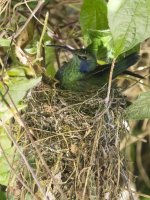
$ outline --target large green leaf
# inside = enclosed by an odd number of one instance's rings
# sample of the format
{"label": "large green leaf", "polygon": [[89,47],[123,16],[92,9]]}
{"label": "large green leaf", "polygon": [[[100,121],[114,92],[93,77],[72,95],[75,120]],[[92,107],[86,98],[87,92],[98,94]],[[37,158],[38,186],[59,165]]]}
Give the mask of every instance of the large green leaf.
{"label": "large green leaf", "polygon": [[113,43],[115,52],[115,56],[117,56],[126,51],[132,48],[139,43],[143,41],[150,36],[150,0],[121,0],[117,1],[115,0],[110,0],[108,4],[108,16],[109,26],[112,33],[113,39]]}
{"label": "large green leaf", "polygon": [[[16,76],[18,77],[6,77],[6,79],[5,84],[6,84],[10,95],[13,101],[19,110],[26,108],[24,107],[26,106],[22,103],[21,102],[25,96],[28,90],[33,88],[34,87],[41,81],[41,77],[30,79],[26,78],[24,73],[23,73],[21,69],[19,70],[20,71],[14,69],[14,71],[11,71],[11,75],[18,75],[19,71],[22,76],[23,77]],[[8,105],[12,105],[12,104],[7,94],[7,92],[2,83],[0,83],[0,109],[0,118],[3,122],[3,123],[10,119],[13,115],[13,112],[9,110],[3,98],[10,104]],[[0,125],[1,127],[1,122]],[[14,111],[15,113],[15,110]]]}
{"label": "large green leaf", "polygon": [[10,85],[9,86],[9,91],[11,96],[13,100],[16,104],[21,100],[23,99],[23,98],[26,94],[28,90],[34,87],[41,81],[41,77],[32,79],[22,78],[16,77],[18,78],[13,78],[11,81]]}
{"label": "large green leaf", "polygon": [[[14,154],[15,150],[13,146],[12,148],[12,143],[5,132],[3,128],[0,128],[0,140],[1,146],[2,146],[6,156],[10,163],[12,163],[12,162],[14,158]],[[0,183],[1,185],[5,185],[5,187],[8,183],[9,176],[10,174],[10,170],[11,170],[9,165],[6,160],[4,155],[3,154],[1,150],[0,159]]]}
{"label": "large green leaf", "polygon": [[95,1],[88,0],[84,0],[83,3],[81,10],[80,18],[80,22],[83,33],[85,34],[87,33],[89,29],[102,30],[106,29],[108,28],[107,13],[107,5],[105,1],[106,0],[93,0]]}
{"label": "large green leaf", "polygon": [[[25,77],[12,77],[14,78],[9,78],[8,83],[6,80],[6,82],[8,89],[10,95],[13,100],[14,103],[17,104],[18,104],[20,100],[22,100],[25,95],[29,89],[31,89],[37,85],[41,80],[41,77],[30,79],[29,79]],[[4,95],[5,91],[5,90],[1,83],[0,85],[1,94],[2,92]],[[9,102],[9,99],[7,95],[5,95],[5,99]],[[2,107],[3,110],[4,107],[3,106],[4,102],[1,101],[0,103]]]}
{"label": "large green leaf", "polygon": [[127,117],[131,119],[141,120],[142,119],[149,118],[150,120],[150,92],[145,92],[143,93],[138,97],[136,101],[134,101],[132,105],[128,107],[127,112]]}

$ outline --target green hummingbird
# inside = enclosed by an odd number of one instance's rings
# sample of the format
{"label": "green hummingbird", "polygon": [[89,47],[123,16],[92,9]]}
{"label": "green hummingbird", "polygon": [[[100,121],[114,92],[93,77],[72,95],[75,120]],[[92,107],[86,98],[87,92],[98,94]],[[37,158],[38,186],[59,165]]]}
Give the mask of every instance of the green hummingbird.
{"label": "green hummingbird", "polygon": [[[55,77],[58,81],[59,79],[60,87],[64,89],[78,91],[82,91],[94,89],[97,89],[103,86],[107,83],[109,79],[109,75],[111,67],[111,64],[99,65],[97,63],[96,56],[87,49],[89,48],[83,49],[71,49],[65,46],[53,45],[51,46],[56,46],[57,48],[61,48],[72,52],[73,56],[73,58],[68,62],[64,63],[62,67],[58,70],[55,76]],[[121,60],[115,64],[115,65],[113,73],[113,79],[117,77],[119,75],[123,73],[124,73],[135,76],[139,78],[144,78],[141,76],[133,73],[126,70],[128,68],[133,65],[138,61],[139,57],[140,56],[136,53],[132,53]]]}

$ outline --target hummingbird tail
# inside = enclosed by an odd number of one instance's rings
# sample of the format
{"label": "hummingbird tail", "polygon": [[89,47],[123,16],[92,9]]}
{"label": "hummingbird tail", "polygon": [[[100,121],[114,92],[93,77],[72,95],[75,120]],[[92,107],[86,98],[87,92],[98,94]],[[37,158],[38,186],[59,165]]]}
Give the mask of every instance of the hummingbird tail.
{"label": "hummingbird tail", "polygon": [[136,64],[140,57],[137,53],[133,53],[127,56],[122,60],[115,64],[114,72],[113,74],[113,78],[114,78],[125,71],[127,69],[131,66],[135,64]]}

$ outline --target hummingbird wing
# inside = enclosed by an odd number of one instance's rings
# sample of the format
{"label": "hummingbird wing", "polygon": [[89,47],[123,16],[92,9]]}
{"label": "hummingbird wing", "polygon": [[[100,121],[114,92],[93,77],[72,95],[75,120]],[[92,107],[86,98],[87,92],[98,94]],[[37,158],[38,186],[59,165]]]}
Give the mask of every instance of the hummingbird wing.
{"label": "hummingbird wing", "polygon": [[142,79],[145,79],[145,77],[139,74],[135,73],[131,71],[126,70],[126,72],[125,70],[122,74],[130,75],[131,76]]}
{"label": "hummingbird wing", "polygon": [[122,60],[117,63],[116,64],[114,68],[113,77],[114,78],[119,75],[123,73],[127,69],[131,66],[135,65],[139,59],[140,57],[137,53],[133,53],[127,56]]}
{"label": "hummingbird wing", "polygon": [[[135,64],[138,60],[140,56],[136,53],[133,53],[129,55],[122,60],[116,63],[114,69],[113,74],[113,78],[114,78],[119,75],[126,71],[126,69],[127,69],[131,66]],[[94,76],[96,77],[109,76],[110,71],[111,67],[111,64],[107,64],[105,65],[97,66],[96,69],[95,69],[91,72],[87,72],[86,74],[86,78],[89,78]]]}

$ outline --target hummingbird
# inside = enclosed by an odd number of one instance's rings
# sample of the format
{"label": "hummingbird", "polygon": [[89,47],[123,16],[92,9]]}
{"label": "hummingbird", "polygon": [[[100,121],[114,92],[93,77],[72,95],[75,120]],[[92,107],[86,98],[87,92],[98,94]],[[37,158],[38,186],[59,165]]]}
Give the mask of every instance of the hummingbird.
{"label": "hummingbird", "polygon": [[[61,68],[57,71],[55,77],[59,82],[62,89],[77,91],[82,91],[94,89],[97,89],[103,86],[108,83],[111,66],[111,63],[102,65],[97,64],[97,60],[95,54],[91,52],[90,52],[88,48],[78,49],[72,49],[66,46],[56,45],[47,45],[49,46],[53,46],[57,48],[59,48],[70,51],[73,55],[73,57],[69,62],[65,62]],[[139,75],[129,71],[127,71],[128,68],[133,65],[138,61],[139,57],[140,56],[136,53],[132,53],[121,60],[115,63],[114,69],[112,77],[113,79],[117,77],[118,75],[123,74],[128,74],[139,78],[143,78],[143,77]]]}

